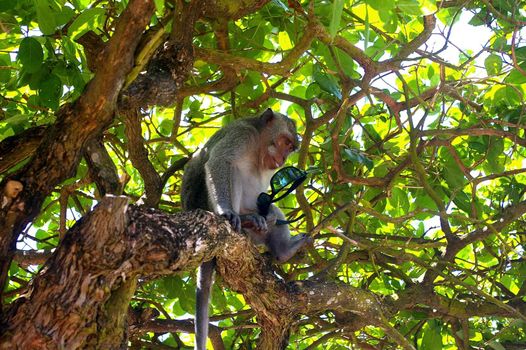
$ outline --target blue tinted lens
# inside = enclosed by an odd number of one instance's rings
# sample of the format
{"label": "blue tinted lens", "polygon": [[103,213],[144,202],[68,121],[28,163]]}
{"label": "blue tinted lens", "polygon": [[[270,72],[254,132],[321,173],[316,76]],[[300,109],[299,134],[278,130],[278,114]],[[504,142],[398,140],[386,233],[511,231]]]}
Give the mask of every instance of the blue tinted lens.
{"label": "blue tinted lens", "polygon": [[305,172],[299,169],[292,166],[290,166],[279,170],[271,179],[271,185],[273,192],[278,192],[290,184],[301,178],[307,174]]}

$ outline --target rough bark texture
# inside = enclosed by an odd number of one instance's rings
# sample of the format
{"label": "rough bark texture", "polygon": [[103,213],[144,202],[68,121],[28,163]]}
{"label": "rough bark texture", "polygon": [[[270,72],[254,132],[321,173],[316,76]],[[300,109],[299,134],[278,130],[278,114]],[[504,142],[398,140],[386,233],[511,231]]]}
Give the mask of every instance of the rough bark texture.
{"label": "rough bark texture", "polygon": [[237,19],[243,16],[256,11],[262,7],[270,1],[268,0],[212,0],[204,10],[204,16],[210,19]]}
{"label": "rough bark texture", "polygon": [[148,151],[145,145],[142,135],[141,122],[142,116],[139,110],[134,110],[130,109],[124,113],[125,134],[128,142],[126,143],[130,159],[133,165],[139,172],[144,182],[144,194],[142,200],[144,204],[150,207],[157,207],[162,194],[163,187],[161,178],[153,165],[148,158]]}
{"label": "rough bark texture", "polygon": [[52,257],[47,261],[38,277],[34,279],[26,296],[13,304],[2,326],[1,346],[5,349],[19,348],[24,349],[87,349],[117,349],[126,341],[124,325],[129,303],[135,289],[134,279],[139,275],[162,275],[195,268],[204,257],[218,254],[218,249],[231,242],[228,224],[210,213],[201,211],[170,216],[161,212],[139,207],[128,207],[128,197],[106,197],[95,210],[77,223],[67,234],[63,242]]}
{"label": "rough bark texture", "polygon": [[3,173],[21,161],[33,155],[35,150],[40,143],[47,129],[45,126],[41,126],[29,129],[28,129],[14,136],[9,137],[3,140],[0,144],[0,173]]}
{"label": "rough bark texture", "polygon": [[[24,184],[24,191],[10,207],[0,213],[0,286],[4,286],[8,269],[14,253],[15,243],[19,233],[37,214],[45,197],[50,193],[57,184],[74,175],[82,153],[83,145],[90,136],[101,133],[111,122],[118,94],[124,82],[125,77],[132,67],[135,49],[154,9],[153,1],[132,0],[117,22],[115,33],[108,43],[104,59],[105,64],[99,68],[82,95],[73,105],[65,105],[58,114],[56,123],[49,128],[35,155],[25,168],[13,176]],[[5,186],[5,180],[0,187]]]}
{"label": "rough bark texture", "polygon": [[3,321],[0,333],[0,347],[4,349],[20,348],[25,349],[118,349],[127,342],[126,323],[129,302],[135,289],[135,279],[139,276],[155,277],[195,269],[201,262],[217,257],[218,269],[228,287],[242,293],[255,312],[262,330],[260,349],[282,349],[286,346],[292,321],[302,314],[316,314],[333,306],[367,318],[371,323],[378,323],[381,306],[369,292],[344,285],[313,281],[286,283],[274,274],[270,264],[245,237],[232,231],[225,220],[211,213],[200,210],[172,215],[153,209],[128,205],[127,197],[104,197],[100,204],[68,231],[62,243],[34,280],[25,296],[12,305]]}
{"label": "rough bark texture", "polygon": [[390,312],[384,309],[372,293],[343,284],[321,280],[297,281],[286,283],[277,277],[268,259],[261,255],[251,243],[245,240],[236,242],[229,250],[229,254],[218,257],[217,261],[218,271],[227,285],[232,289],[242,294],[251,307],[256,313],[261,330],[258,347],[265,350],[284,349],[288,341],[290,328],[294,320],[300,315],[312,315],[334,309],[350,312],[368,320],[369,324],[375,324],[384,327],[383,320]]}

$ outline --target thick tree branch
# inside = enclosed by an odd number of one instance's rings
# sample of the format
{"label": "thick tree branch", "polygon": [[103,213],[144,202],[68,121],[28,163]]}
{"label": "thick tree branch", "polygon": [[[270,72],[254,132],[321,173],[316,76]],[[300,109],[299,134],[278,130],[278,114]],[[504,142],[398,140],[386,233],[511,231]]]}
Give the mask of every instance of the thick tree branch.
{"label": "thick tree branch", "polygon": [[127,109],[135,109],[152,105],[161,105],[165,106],[173,104],[176,99],[177,93],[185,82],[194,62],[194,51],[192,44],[194,26],[204,10],[206,2],[205,0],[198,0],[189,2],[178,1],[178,9],[174,12],[173,27],[169,40],[160,47],[149,62],[145,73],[138,75],[134,81],[129,84],[122,93],[119,100],[119,109],[123,111]]}
{"label": "thick tree branch", "polygon": [[[119,290],[138,275],[157,276],[195,268],[205,256],[219,255],[218,249],[222,247],[218,242],[232,244],[233,235],[229,234],[229,226],[218,217],[202,211],[171,216],[150,209],[134,207],[127,208],[128,199],[124,197],[106,197],[96,209],[72,228],[52,258],[48,260],[39,276],[34,279],[26,298],[13,305],[2,331],[1,343],[3,347],[33,348],[38,344],[44,348],[99,348],[112,349],[122,342],[125,330],[120,327],[120,337],[112,339],[99,329],[106,328],[108,315],[115,317],[118,310],[106,310],[115,305],[115,293],[126,299],[123,304],[128,305],[132,294],[122,295]],[[190,226],[185,224],[193,221]]]}
{"label": "thick tree branch", "polygon": [[[14,176],[24,184],[24,189],[18,201],[13,201],[12,207],[0,214],[0,289],[4,286],[6,276],[11,260],[18,234],[37,214],[44,199],[57,184],[73,175],[80,159],[83,145],[89,137],[100,132],[109,125],[112,119],[116,100],[126,75],[131,70],[135,50],[142,32],[149,21],[154,8],[153,0],[132,0],[117,22],[115,33],[109,41],[105,53],[104,64],[99,68],[81,96],[73,105],[64,105],[58,114],[56,123],[50,127],[31,162]],[[6,185],[3,181],[1,189]]]}
{"label": "thick tree branch", "polygon": [[[180,331],[187,333],[194,333],[194,320],[182,320],[160,319],[152,320],[144,322],[130,325],[134,332],[141,333],[149,332],[160,333],[172,333]],[[209,337],[214,350],[224,350],[225,346],[221,336],[221,328],[211,324],[209,326]]]}
{"label": "thick tree branch", "polygon": [[241,1],[219,0],[212,0],[203,9],[203,15],[207,18],[214,20],[222,20],[227,19],[234,20],[242,17],[250,13],[252,13],[258,10],[269,2],[269,0],[245,0]]}
{"label": "thick tree branch", "polygon": [[33,155],[36,149],[37,148],[46,132],[47,126],[41,126],[29,129],[17,134],[6,138],[0,142],[0,175],[23,160]]}
{"label": "thick tree branch", "polygon": [[125,305],[130,301],[134,287],[134,279],[138,276],[155,277],[194,269],[201,262],[216,257],[218,262],[218,270],[229,287],[242,293],[255,312],[262,331],[260,343],[266,349],[280,349],[288,342],[288,331],[299,314],[312,315],[331,309],[349,312],[365,319],[371,324],[383,327],[388,313],[372,293],[340,283],[317,281],[299,281],[286,283],[276,276],[270,264],[245,237],[232,231],[224,219],[204,211],[187,212],[171,215],[152,209],[132,206],[128,207],[126,197],[105,197],[95,210],[77,223],[67,234],[63,242],[32,283],[25,297],[13,304],[1,329],[0,344],[5,347],[16,345],[25,349],[37,345],[51,349],[61,346],[71,349],[80,348],[97,348],[114,349],[126,340],[123,329],[120,334],[100,331],[123,323],[126,311]]}
{"label": "thick tree branch", "polygon": [[436,19],[434,15],[427,15],[423,17],[424,30],[412,40],[400,48],[399,52],[397,54],[394,58],[380,63],[388,67],[391,62],[397,62],[399,63],[413,53],[422,45],[427,42],[431,35],[436,25]]}

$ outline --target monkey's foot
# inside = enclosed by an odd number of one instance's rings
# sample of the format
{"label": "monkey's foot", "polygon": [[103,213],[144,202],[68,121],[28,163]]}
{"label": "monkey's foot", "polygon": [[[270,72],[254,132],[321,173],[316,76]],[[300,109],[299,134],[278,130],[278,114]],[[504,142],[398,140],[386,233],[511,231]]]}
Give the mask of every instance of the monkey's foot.
{"label": "monkey's foot", "polygon": [[245,228],[251,229],[260,232],[266,232],[268,228],[267,225],[266,219],[262,216],[258,214],[243,214],[245,215],[241,215],[241,219],[242,227]]}

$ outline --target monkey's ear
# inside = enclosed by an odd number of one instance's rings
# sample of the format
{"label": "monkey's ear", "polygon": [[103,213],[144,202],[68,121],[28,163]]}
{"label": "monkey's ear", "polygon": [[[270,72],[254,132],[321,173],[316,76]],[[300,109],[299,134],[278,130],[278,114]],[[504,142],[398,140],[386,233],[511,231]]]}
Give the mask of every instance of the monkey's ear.
{"label": "monkey's ear", "polygon": [[262,114],[260,117],[260,119],[264,124],[265,125],[269,124],[274,118],[275,117],[274,113],[271,108],[267,108]]}

